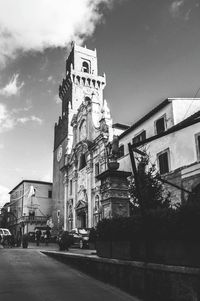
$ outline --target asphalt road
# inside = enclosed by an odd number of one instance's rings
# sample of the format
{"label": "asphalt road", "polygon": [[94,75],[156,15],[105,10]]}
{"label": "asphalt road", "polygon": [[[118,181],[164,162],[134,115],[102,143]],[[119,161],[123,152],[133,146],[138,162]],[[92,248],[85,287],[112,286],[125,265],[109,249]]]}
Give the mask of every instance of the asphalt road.
{"label": "asphalt road", "polygon": [[14,248],[12,249],[0,249],[0,301],[79,301],[93,300],[92,301],[135,301],[138,300],[121,291],[113,287],[96,280],[66,265],[46,256],[36,249],[21,249]]}

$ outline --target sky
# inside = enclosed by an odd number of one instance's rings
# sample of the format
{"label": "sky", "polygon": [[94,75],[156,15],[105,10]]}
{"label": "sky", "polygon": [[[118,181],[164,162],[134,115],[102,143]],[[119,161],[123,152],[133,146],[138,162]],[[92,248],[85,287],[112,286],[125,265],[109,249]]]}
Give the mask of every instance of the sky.
{"label": "sky", "polygon": [[132,124],[160,102],[169,97],[194,97],[200,86],[200,0],[66,0],[0,0],[0,206],[9,200],[8,192],[23,180],[31,180],[52,181],[54,125],[61,113],[61,102],[58,96],[58,88],[65,74],[65,61],[69,53],[71,41],[91,49],[97,48],[99,74],[106,74],[107,85],[104,91],[104,97],[109,105],[114,123]]}

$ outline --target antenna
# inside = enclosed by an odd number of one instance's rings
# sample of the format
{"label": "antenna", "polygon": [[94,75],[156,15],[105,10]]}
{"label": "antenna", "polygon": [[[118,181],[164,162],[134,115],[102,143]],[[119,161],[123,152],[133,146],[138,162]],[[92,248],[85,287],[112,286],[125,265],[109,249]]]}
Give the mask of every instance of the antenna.
{"label": "antenna", "polygon": [[193,100],[189,106],[185,114],[183,119],[185,119],[186,116],[193,103],[197,96],[200,90],[200,87],[199,87],[196,92],[193,98]]}

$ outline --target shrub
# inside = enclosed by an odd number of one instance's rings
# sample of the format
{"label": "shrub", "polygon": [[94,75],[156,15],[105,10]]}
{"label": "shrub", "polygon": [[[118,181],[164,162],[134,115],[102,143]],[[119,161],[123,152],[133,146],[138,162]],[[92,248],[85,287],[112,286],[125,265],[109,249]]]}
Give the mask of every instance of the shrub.
{"label": "shrub", "polygon": [[99,222],[97,226],[97,239],[107,241],[134,241],[135,239],[144,238],[152,240],[155,239],[180,240],[200,240],[200,206],[197,208],[190,205],[184,205],[177,209],[167,208],[160,208],[153,210],[153,209],[148,211],[145,216],[137,215],[125,218],[105,219]]}
{"label": "shrub", "polygon": [[89,237],[89,242],[94,243],[95,243],[97,238],[97,234],[95,228],[91,228],[90,230]]}

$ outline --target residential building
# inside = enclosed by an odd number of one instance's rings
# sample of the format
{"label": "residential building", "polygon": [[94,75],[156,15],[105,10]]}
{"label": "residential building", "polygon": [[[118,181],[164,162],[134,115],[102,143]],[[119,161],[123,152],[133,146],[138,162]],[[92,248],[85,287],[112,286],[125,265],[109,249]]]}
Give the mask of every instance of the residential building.
{"label": "residential building", "polygon": [[10,196],[9,210],[8,210],[10,218],[9,219],[9,227],[15,236],[20,237],[24,233],[33,232],[36,227],[42,227],[46,226],[48,219],[52,213],[52,183],[48,182],[28,180],[23,180],[9,192]]}
{"label": "residential building", "polygon": [[[199,126],[200,106],[200,98],[168,98],[131,126],[119,136],[120,147],[124,149],[124,153],[119,160],[120,164],[120,170],[131,171],[130,156],[129,158],[128,143],[130,143],[140,149],[145,150],[149,156],[151,164],[155,164],[162,177],[169,180],[173,185],[166,185],[166,188],[171,191],[173,200],[175,203],[187,199],[188,195],[187,191],[192,191],[200,182],[200,130]],[[136,152],[135,154],[136,158],[138,155]]]}

